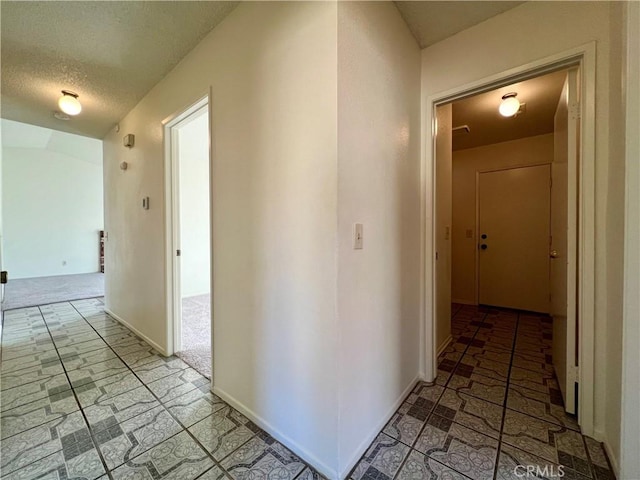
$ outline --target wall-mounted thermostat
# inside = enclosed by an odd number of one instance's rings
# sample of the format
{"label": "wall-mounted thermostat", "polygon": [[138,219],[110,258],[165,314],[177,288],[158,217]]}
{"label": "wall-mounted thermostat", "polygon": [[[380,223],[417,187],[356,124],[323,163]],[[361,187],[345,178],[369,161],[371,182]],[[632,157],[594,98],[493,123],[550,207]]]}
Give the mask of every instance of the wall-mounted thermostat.
{"label": "wall-mounted thermostat", "polygon": [[135,140],[135,135],[131,134],[128,134],[123,137],[123,145],[128,148],[132,148],[134,146]]}

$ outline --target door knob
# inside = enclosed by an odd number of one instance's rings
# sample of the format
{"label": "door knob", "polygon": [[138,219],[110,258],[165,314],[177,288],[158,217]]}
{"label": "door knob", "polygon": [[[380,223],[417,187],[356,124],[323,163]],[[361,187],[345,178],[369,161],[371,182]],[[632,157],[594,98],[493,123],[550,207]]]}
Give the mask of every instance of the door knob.
{"label": "door knob", "polygon": [[553,259],[558,258],[559,254],[558,254],[557,250],[552,250],[550,253],[550,259],[551,257]]}
{"label": "door knob", "polygon": [[481,244],[480,247],[483,250],[485,250],[489,247],[485,244]]}

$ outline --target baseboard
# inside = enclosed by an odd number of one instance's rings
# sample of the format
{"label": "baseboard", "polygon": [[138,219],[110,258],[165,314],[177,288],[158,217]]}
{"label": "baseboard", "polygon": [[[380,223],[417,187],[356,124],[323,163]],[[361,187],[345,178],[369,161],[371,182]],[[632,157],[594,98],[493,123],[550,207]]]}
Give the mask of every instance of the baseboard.
{"label": "baseboard", "polygon": [[421,377],[420,373],[410,382],[408,386],[401,394],[379,423],[375,425],[372,431],[356,450],[355,454],[351,458],[344,469],[340,473],[339,479],[346,479],[347,476],[356,465],[368,448],[397,410],[401,406],[405,399],[411,392]]}
{"label": "baseboard", "polygon": [[236,409],[242,413],[257,425],[288,448],[304,461],[323,475],[329,479],[336,479],[336,471],[326,465],[311,453],[274,427],[268,422],[236,399],[218,387],[213,386],[212,392]]}
{"label": "baseboard", "polygon": [[452,341],[452,337],[453,336],[449,335],[442,344],[438,347],[437,352],[437,357],[439,357],[442,353],[449,345]]}
{"label": "baseboard", "polygon": [[118,315],[106,308],[103,310],[110,316],[141,338],[164,356],[169,356],[166,350],[130,324]]}
{"label": "baseboard", "polygon": [[606,440],[603,440],[602,443],[603,445],[609,461],[614,472],[616,478],[620,479],[620,471],[617,459],[615,457],[612,452],[611,448]]}
{"label": "baseboard", "polygon": [[471,301],[458,299],[452,299],[451,302],[454,303],[465,305],[468,305],[477,306],[477,304],[475,301]]}

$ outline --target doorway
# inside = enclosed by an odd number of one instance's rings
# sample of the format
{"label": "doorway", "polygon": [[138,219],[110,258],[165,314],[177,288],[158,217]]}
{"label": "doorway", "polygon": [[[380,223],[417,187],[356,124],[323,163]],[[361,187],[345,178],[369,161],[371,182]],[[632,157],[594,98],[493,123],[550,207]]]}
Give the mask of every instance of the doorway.
{"label": "doorway", "polygon": [[[433,101],[433,117],[438,119],[433,148],[434,224],[429,226],[433,234],[434,261],[433,276],[433,352],[438,356],[448,350],[447,368],[459,361],[465,351],[486,341],[482,328],[488,328],[493,315],[523,327],[532,321],[531,312],[538,312],[535,330],[539,330],[543,349],[530,353],[556,373],[566,412],[579,415],[576,405],[581,387],[590,392],[594,386],[580,383],[578,323],[589,318],[589,308],[576,293],[591,282],[580,283],[588,272],[578,269],[578,230],[584,232],[584,195],[578,195],[578,185],[584,182],[584,170],[578,170],[580,151],[586,147],[580,144],[580,92],[579,73],[582,62],[574,62],[521,77],[517,82],[499,81],[478,91],[463,91],[441,103]],[[503,127],[505,120],[495,115],[496,123],[478,128],[474,114],[463,109],[486,109],[492,96],[498,99],[492,103],[496,115],[500,102],[512,89],[526,92],[514,117],[528,134]],[[442,165],[447,142],[454,149],[449,170]],[[504,349],[515,347],[514,356],[518,357],[518,334],[511,340],[507,331]],[[546,108],[545,131],[536,130],[537,114]],[[443,357],[436,357],[433,361],[435,382],[439,381],[437,371]],[[461,349],[450,345],[460,336],[469,345]],[[449,316],[443,319],[447,297],[452,304]],[[546,94],[549,105],[543,108],[537,101]],[[461,321],[452,325],[451,316],[461,315]],[[468,121],[462,121],[455,108],[467,115]],[[479,332],[477,339],[467,338],[470,331]],[[517,315],[511,321],[507,312],[515,310]],[[587,398],[587,418],[593,412]],[[553,315],[553,345],[551,339],[551,319]],[[472,141],[474,128],[481,132]],[[552,184],[559,193],[552,194]],[[579,318],[580,306],[585,315]],[[500,353],[489,355],[501,359]],[[521,143],[519,152],[513,148]]]}
{"label": "doorway", "polygon": [[210,212],[210,155],[208,102],[204,99],[166,125],[170,147],[170,199],[172,247],[170,251],[172,272],[170,290],[173,319],[173,352],[189,365],[207,378],[211,378],[212,370],[211,311],[211,257]]}

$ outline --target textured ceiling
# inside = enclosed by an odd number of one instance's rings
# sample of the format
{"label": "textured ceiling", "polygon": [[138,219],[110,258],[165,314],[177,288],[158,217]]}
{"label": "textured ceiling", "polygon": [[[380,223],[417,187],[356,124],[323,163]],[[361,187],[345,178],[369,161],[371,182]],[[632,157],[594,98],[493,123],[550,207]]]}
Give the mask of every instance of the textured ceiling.
{"label": "textured ceiling", "polygon": [[399,1],[395,2],[402,16],[422,49],[492,17],[526,2],[520,1],[484,1]]}
{"label": "textured ceiling", "polygon": [[[111,127],[127,114],[190,50],[234,9],[238,2],[146,1],[40,1],[27,2],[2,0],[0,4],[1,24],[1,114],[3,118],[96,138],[103,138]],[[68,121],[57,120],[53,115],[61,89],[71,90],[79,94],[83,109],[82,113]]]}
{"label": "textured ceiling", "polygon": [[[453,133],[453,150],[457,150],[513,140],[530,136],[552,133],[554,129],[554,117],[566,75],[566,69],[507,86],[488,92],[457,101],[453,103],[453,127],[468,125],[471,133]],[[502,100],[501,96],[510,92],[515,92],[519,101],[526,104],[523,112],[514,117],[504,117],[499,114],[498,107]]]}

